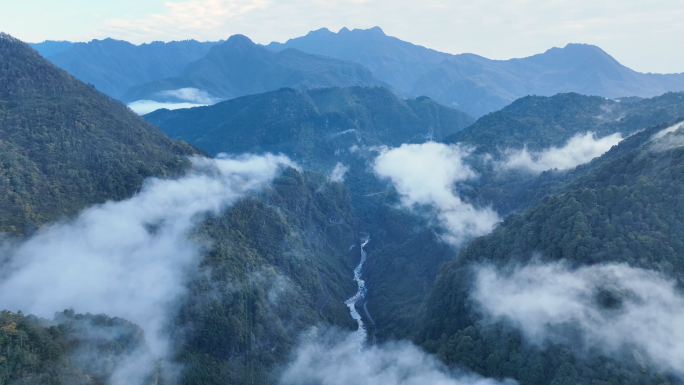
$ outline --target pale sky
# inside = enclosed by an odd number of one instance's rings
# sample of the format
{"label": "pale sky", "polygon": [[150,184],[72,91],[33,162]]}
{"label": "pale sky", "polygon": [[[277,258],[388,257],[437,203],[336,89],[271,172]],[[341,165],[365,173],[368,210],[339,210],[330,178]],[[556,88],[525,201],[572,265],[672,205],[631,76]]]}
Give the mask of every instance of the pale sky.
{"label": "pale sky", "polygon": [[598,45],[626,66],[641,72],[672,73],[684,72],[684,0],[452,0],[171,0],[118,0],[114,1],[80,0],[0,0],[0,30],[28,42],[51,40],[86,41],[111,37],[136,43],[190,39],[205,41],[225,39],[234,34],[244,34],[256,42],[265,44],[303,35],[311,30],[326,27],[335,32],[342,28],[368,28],[379,25],[388,35],[448,53],[474,53],[493,59],[505,59],[528,56],[571,43],[585,43]]}

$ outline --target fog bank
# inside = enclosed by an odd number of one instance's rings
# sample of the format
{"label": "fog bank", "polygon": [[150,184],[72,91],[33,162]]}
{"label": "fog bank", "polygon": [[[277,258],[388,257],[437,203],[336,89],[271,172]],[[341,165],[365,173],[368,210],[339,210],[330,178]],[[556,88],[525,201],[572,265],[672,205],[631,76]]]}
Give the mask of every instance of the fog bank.
{"label": "fog bank", "polygon": [[[204,245],[188,239],[190,232],[209,214],[217,214],[246,194],[264,186],[275,177],[283,166],[293,164],[285,156],[262,155],[231,158],[209,159],[198,157],[191,158],[194,168],[185,176],[175,180],[148,178],[140,192],[127,200],[106,203],[86,209],[69,222],[50,225],[25,241],[7,245],[3,248],[1,261],[6,261],[0,270],[0,293],[12,293],[0,296],[0,308],[51,318],[56,312],[72,307],[78,312],[103,313],[124,318],[138,324],[144,329],[152,357],[138,357],[130,363],[139,368],[169,354],[170,342],[161,331],[174,302],[185,292],[185,283],[199,262]],[[121,377],[120,384],[135,383],[136,379]],[[132,371],[122,369],[119,375],[130,375]]]}
{"label": "fog bank", "polygon": [[[626,348],[648,357],[657,368],[684,375],[684,328],[684,298],[676,288],[676,282],[654,271],[630,267],[625,264],[607,264],[572,269],[562,262],[546,264],[532,264],[515,268],[512,272],[504,273],[491,267],[476,268],[476,282],[471,298],[478,304],[485,315],[510,321],[533,343],[542,344],[548,341],[568,343],[597,348],[609,355],[618,356]],[[567,335],[567,330],[579,330],[581,337]]]}
{"label": "fog bank", "polygon": [[571,138],[564,147],[552,147],[546,150],[539,152],[529,152],[526,148],[519,151],[508,152],[506,160],[500,163],[499,167],[504,170],[515,169],[524,169],[536,173],[554,169],[563,170],[570,169],[582,164],[586,163],[610,150],[611,147],[618,144],[623,138],[619,133],[599,138],[592,132],[588,132],[583,135],[577,135]]}
{"label": "fog bank", "polygon": [[283,385],[315,384],[334,385],[343,385],[360,383],[370,385],[495,385],[500,384],[515,385],[515,381],[508,380],[504,382],[483,378],[475,374],[460,373],[451,371],[437,359],[427,354],[409,342],[394,342],[378,346],[369,346],[358,350],[358,342],[353,334],[333,333],[326,335],[313,331],[302,338],[302,343],[295,351],[293,360],[282,372],[279,383]]}
{"label": "fog bank", "polygon": [[471,204],[462,201],[455,190],[457,183],[477,178],[477,174],[464,162],[464,158],[469,155],[469,151],[458,145],[448,145],[432,142],[422,144],[405,144],[400,147],[391,149],[382,149],[374,164],[374,172],[380,177],[390,179],[401,197],[403,207],[412,208],[427,205],[437,209],[440,223],[449,233],[444,237],[449,243],[460,244],[467,239],[489,233],[500,218],[491,208],[477,208]]}

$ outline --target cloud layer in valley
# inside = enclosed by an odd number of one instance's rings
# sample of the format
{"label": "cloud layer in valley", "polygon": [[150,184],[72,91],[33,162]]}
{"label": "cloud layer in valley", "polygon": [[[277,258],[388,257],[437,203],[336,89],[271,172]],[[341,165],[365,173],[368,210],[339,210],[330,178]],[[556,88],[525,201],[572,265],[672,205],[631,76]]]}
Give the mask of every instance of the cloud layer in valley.
{"label": "cloud layer in valley", "polygon": [[432,142],[421,144],[405,144],[398,148],[381,150],[381,154],[375,159],[374,170],[379,177],[389,178],[402,198],[402,204],[407,207],[431,206],[437,210],[441,224],[449,233],[445,236],[446,240],[454,244],[459,244],[469,238],[489,233],[499,220],[498,215],[489,208],[477,208],[470,204],[462,201],[455,193],[455,184],[476,178],[477,174],[463,162],[469,152],[458,145],[448,145]]}
{"label": "cloud layer in valley", "polygon": [[480,377],[474,374],[455,373],[450,371],[439,361],[408,342],[396,342],[378,346],[369,346],[359,350],[357,338],[352,334],[334,334],[323,336],[312,333],[303,337],[303,342],[295,351],[295,357],[280,376],[280,385],[311,384],[342,385],[360,383],[371,385],[421,385],[425,384],[442,385],[493,385],[502,384],[513,385],[517,383],[509,380],[502,382]]}
{"label": "cloud layer in valley", "polygon": [[[597,265],[575,269],[569,268],[567,264],[560,262],[548,264],[533,264],[516,268],[511,272],[503,273],[490,267],[476,268],[476,283],[471,295],[486,316],[512,321],[532,343],[542,344],[547,341],[577,343],[599,349],[610,355],[619,355],[626,346],[650,358],[655,366],[684,376],[684,330],[681,326],[684,322],[684,298],[676,287],[676,282],[654,271],[640,269],[621,264]],[[568,341],[566,333],[569,326],[580,328],[582,339]]]}
{"label": "cloud layer in valley", "polygon": [[167,90],[158,92],[157,95],[163,98],[172,98],[187,102],[201,104],[213,104],[218,100],[214,98],[206,91],[190,87],[171,90]]}
{"label": "cloud layer in valley", "polygon": [[143,115],[154,111],[163,108],[171,110],[204,106],[209,104],[201,104],[185,102],[178,103],[166,102],[159,102],[151,100],[140,100],[128,104],[128,107],[136,113],[140,115]]}
{"label": "cloud layer in valley", "polygon": [[610,150],[611,147],[617,144],[624,138],[618,133],[599,138],[592,132],[588,132],[583,135],[577,135],[571,138],[565,146],[559,148],[555,147],[536,153],[531,153],[526,149],[507,153],[507,159],[498,165],[504,170],[515,169],[522,169],[537,173],[553,169],[564,170],[570,169],[582,164],[586,163]]}
{"label": "cloud layer in valley", "polygon": [[[152,355],[132,358],[128,363],[140,369],[169,353],[170,343],[161,331],[173,302],[184,294],[186,280],[197,265],[204,245],[188,239],[190,232],[208,214],[217,214],[246,194],[268,184],[290,160],[283,156],[245,156],[234,158],[209,159],[197,157],[191,158],[195,168],[187,175],[176,180],[148,179],[139,193],[125,201],[109,202],[86,209],[72,221],[50,225],[25,241],[4,245],[0,261],[5,261],[0,272],[0,292],[13,294],[0,296],[0,308],[51,318],[58,311],[73,307],[77,312],[104,313],[124,318],[136,323],[144,329]],[[125,366],[115,376],[119,384],[136,383],[138,379],[129,375],[145,374]]]}
{"label": "cloud layer in valley", "polygon": [[189,87],[172,90],[161,91],[157,93],[158,100],[140,100],[129,103],[128,107],[138,114],[143,115],[162,108],[171,110],[178,109],[210,105],[217,103],[219,99],[212,97],[208,92],[198,89]]}

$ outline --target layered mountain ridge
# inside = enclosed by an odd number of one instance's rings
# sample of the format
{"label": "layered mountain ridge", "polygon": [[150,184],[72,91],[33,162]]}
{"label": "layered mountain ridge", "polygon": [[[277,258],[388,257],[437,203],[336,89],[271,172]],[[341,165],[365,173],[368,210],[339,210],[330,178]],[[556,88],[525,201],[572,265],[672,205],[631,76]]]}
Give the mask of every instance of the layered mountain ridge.
{"label": "layered mountain ridge", "polygon": [[[391,87],[376,78],[369,70],[357,63],[310,54],[294,49],[288,49],[277,53],[257,45],[243,35],[234,35],[225,42],[212,47],[205,57],[188,65],[181,76],[163,79],[133,87],[120,97],[125,102],[140,100],[169,100],[159,98],[161,93],[187,88],[191,88],[207,92],[211,98],[218,100],[229,99],[250,94],[255,94],[287,87],[301,90],[320,87],[363,85]],[[170,101],[179,101],[171,97]]]}

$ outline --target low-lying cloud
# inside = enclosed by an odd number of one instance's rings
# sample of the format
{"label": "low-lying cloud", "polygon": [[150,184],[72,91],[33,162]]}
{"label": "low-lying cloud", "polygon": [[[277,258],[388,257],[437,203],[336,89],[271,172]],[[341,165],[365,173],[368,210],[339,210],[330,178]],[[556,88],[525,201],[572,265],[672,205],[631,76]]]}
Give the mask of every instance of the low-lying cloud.
{"label": "low-lying cloud", "polygon": [[349,169],[349,168],[340,162],[338,162],[332,172],[330,176],[330,179],[335,182],[339,182],[342,183],[344,180],[345,175]]}
{"label": "low-lying cloud", "polygon": [[651,137],[651,149],[656,152],[669,150],[675,148],[684,146],[684,132],[680,131],[680,128],[684,127],[684,123],[678,123],[658,132]]}
{"label": "low-lying cloud", "polygon": [[477,174],[463,162],[470,152],[458,145],[448,145],[432,142],[422,144],[405,144],[398,148],[390,149],[384,148],[375,160],[374,171],[380,177],[389,178],[402,198],[402,204],[406,207],[411,208],[428,205],[438,210],[439,220],[448,233],[444,238],[451,243],[460,244],[469,238],[489,233],[500,218],[491,208],[477,208],[470,204],[462,201],[455,192],[455,184],[476,178]]}
{"label": "low-lying cloud", "polygon": [[[171,344],[161,330],[169,316],[173,302],[185,293],[185,283],[198,264],[204,245],[189,239],[189,233],[209,214],[217,214],[246,194],[269,183],[284,165],[293,165],[287,157],[268,154],[264,156],[223,157],[219,159],[191,158],[195,168],[187,175],[176,180],[148,179],[139,193],[125,201],[109,202],[86,209],[72,221],[51,225],[25,241],[3,248],[0,290],[0,308],[15,311],[20,310],[50,319],[57,311],[73,308],[82,313],[104,313],[121,317],[136,323],[144,329],[152,357],[136,357],[131,364],[138,367],[168,356]],[[140,373],[122,367],[114,377],[120,385],[139,382],[140,378],[130,378],[131,374]]]}
{"label": "low-lying cloud", "polygon": [[676,131],[683,126],[684,126],[684,123],[677,123],[665,129],[664,129],[653,135],[652,139],[658,139],[662,138],[666,135],[668,134]]}
{"label": "low-lying cloud", "polygon": [[180,88],[182,89],[160,91],[156,94],[163,98],[172,98],[187,102],[201,104],[214,104],[217,100],[211,96],[208,92],[198,89],[194,88]]}
{"label": "low-lying cloud", "polygon": [[129,108],[139,115],[144,115],[151,112],[155,111],[159,109],[167,109],[171,110],[205,106],[210,104],[202,104],[186,102],[172,103],[174,102],[160,102],[152,100],[137,100],[139,101],[132,102],[128,104]]}
{"label": "low-lying cloud", "polygon": [[[630,267],[624,264],[597,265],[573,269],[563,262],[547,264],[532,264],[514,269],[511,273],[505,274],[490,267],[482,267],[476,270],[476,283],[471,296],[486,315],[511,321],[533,343],[542,344],[547,341],[576,343],[600,349],[607,354],[619,355],[627,348],[649,357],[655,366],[684,376],[684,328],[684,298],[676,287],[676,282],[654,271]],[[580,329],[582,338],[568,340],[564,332],[570,326]]]}
{"label": "low-lying cloud", "polygon": [[570,169],[582,164],[586,163],[610,150],[612,146],[616,145],[623,139],[621,134],[618,133],[600,138],[596,138],[595,132],[588,132],[583,135],[577,135],[570,139],[566,145],[560,148],[555,147],[539,152],[529,152],[526,148],[522,150],[508,153],[506,160],[500,163],[500,167],[505,170],[514,169],[522,169],[537,173],[553,169],[564,170]]}
{"label": "low-lying cloud", "polygon": [[295,350],[295,358],[281,374],[279,383],[282,385],[309,384],[342,385],[361,383],[371,385],[489,385],[504,384],[515,385],[514,381],[509,380],[502,382],[484,378],[476,375],[452,372],[436,359],[408,342],[395,342],[379,346],[370,346],[359,350],[357,340],[353,334],[336,334],[321,336],[314,332],[304,338],[304,342]]}

